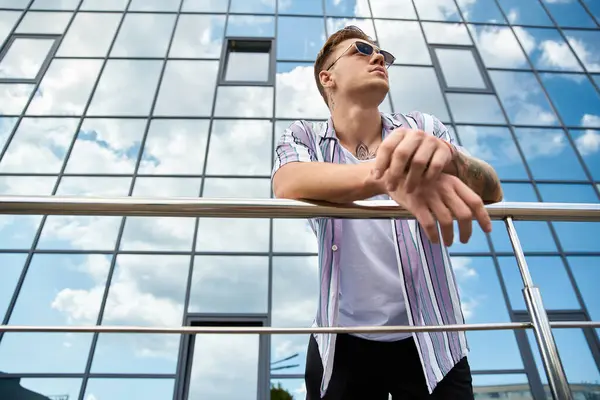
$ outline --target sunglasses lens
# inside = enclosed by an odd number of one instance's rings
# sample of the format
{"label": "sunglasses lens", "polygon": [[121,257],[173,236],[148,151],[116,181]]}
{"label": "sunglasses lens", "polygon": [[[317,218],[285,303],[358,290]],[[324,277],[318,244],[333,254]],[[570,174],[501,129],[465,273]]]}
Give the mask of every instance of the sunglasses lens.
{"label": "sunglasses lens", "polygon": [[394,64],[395,58],[391,53],[382,50],[382,51],[379,52],[383,55],[384,59],[384,62],[388,65]]}
{"label": "sunglasses lens", "polygon": [[370,45],[366,43],[362,42],[356,42],[356,47],[359,52],[365,55],[371,55],[373,51],[373,47]]}

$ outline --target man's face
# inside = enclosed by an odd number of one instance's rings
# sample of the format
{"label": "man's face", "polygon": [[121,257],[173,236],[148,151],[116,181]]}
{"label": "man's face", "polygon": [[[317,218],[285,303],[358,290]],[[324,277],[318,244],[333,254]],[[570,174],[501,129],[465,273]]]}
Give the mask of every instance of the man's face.
{"label": "man's face", "polygon": [[[361,96],[366,102],[370,103],[374,102],[378,105],[383,101],[389,89],[388,72],[385,66],[384,57],[375,50],[370,56],[360,53],[354,44],[356,41],[371,44],[361,39],[347,39],[339,44],[332,53],[323,68],[326,69],[335,62],[328,72],[329,74],[326,80],[336,92],[344,96]],[[377,50],[379,49],[373,46]]]}

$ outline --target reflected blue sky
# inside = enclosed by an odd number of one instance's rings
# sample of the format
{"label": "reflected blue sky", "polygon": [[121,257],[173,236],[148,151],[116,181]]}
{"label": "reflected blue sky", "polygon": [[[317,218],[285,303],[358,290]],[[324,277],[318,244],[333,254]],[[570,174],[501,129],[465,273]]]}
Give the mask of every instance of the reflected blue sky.
{"label": "reflected blue sky", "polygon": [[514,24],[533,25],[552,26],[553,24],[548,15],[538,1],[508,0],[498,0],[499,3],[507,17],[510,23]]}
{"label": "reflected blue sky", "polygon": [[596,28],[598,27],[589,14],[585,10],[578,1],[559,2],[548,0],[542,0],[550,13],[557,23],[558,25],[568,27],[579,27]]}

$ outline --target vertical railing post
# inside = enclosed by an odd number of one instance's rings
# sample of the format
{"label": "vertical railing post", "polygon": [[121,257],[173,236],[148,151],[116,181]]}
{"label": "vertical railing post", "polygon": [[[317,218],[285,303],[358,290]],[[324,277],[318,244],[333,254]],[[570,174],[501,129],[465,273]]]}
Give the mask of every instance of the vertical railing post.
{"label": "vertical railing post", "polygon": [[531,320],[534,332],[552,395],[555,400],[572,400],[573,398],[566,377],[565,371],[560,359],[555,341],[551,330],[550,323],[541,298],[540,292],[538,287],[534,286],[514,224],[511,217],[506,217],[505,222],[510,240],[515,254],[524,285],[523,292],[525,301]]}

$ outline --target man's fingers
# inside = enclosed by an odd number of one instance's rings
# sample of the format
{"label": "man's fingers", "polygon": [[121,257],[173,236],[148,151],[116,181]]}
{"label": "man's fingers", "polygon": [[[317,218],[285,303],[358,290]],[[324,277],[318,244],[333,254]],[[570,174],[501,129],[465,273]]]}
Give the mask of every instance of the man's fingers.
{"label": "man's fingers", "polygon": [[428,196],[427,201],[431,210],[434,214],[439,223],[444,243],[446,246],[450,246],[453,242],[454,233],[453,228],[453,217],[451,212],[446,205],[442,200],[441,196],[436,192],[431,192]]}
{"label": "man's fingers", "polygon": [[398,186],[402,177],[406,172],[407,167],[411,161],[415,152],[421,143],[422,137],[418,135],[411,135],[404,138],[396,147],[393,153],[389,167],[389,172],[387,185],[387,189],[391,191],[395,190]]}
{"label": "man's fingers", "polygon": [[408,166],[408,173],[405,184],[406,193],[412,193],[419,183],[423,182],[424,173],[428,167],[436,149],[436,143],[431,140],[423,140],[418,147]]}
{"label": "man's fingers", "polygon": [[394,151],[400,142],[404,139],[405,135],[405,129],[398,129],[386,137],[377,150],[377,155],[375,161],[374,172],[376,180],[377,179],[381,178],[389,167],[392,157]]}
{"label": "man's fingers", "polygon": [[467,243],[471,236],[472,232],[472,227],[473,213],[458,194],[453,190],[447,192],[442,196],[445,203],[451,211],[458,223],[459,231],[459,236],[461,243]]}
{"label": "man's fingers", "polygon": [[437,225],[436,220],[432,214],[428,207],[423,204],[414,210],[410,210],[424,230],[427,236],[431,242],[435,244],[439,243],[439,237]]}
{"label": "man's fingers", "polygon": [[430,162],[424,177],[426,182],[431,182],[438,178],[442,172],[444,168],[448,162],[448,153],[439,149],[437,149],[433,154],[431,158]]}
{"label": "man's fingers", "polygon": [[492,228],[492,222],[481,198],[466,185],[461,182],[457,182],[455,189],[458,195],[471,210],[483,231],[487,233],[491,232]]}

